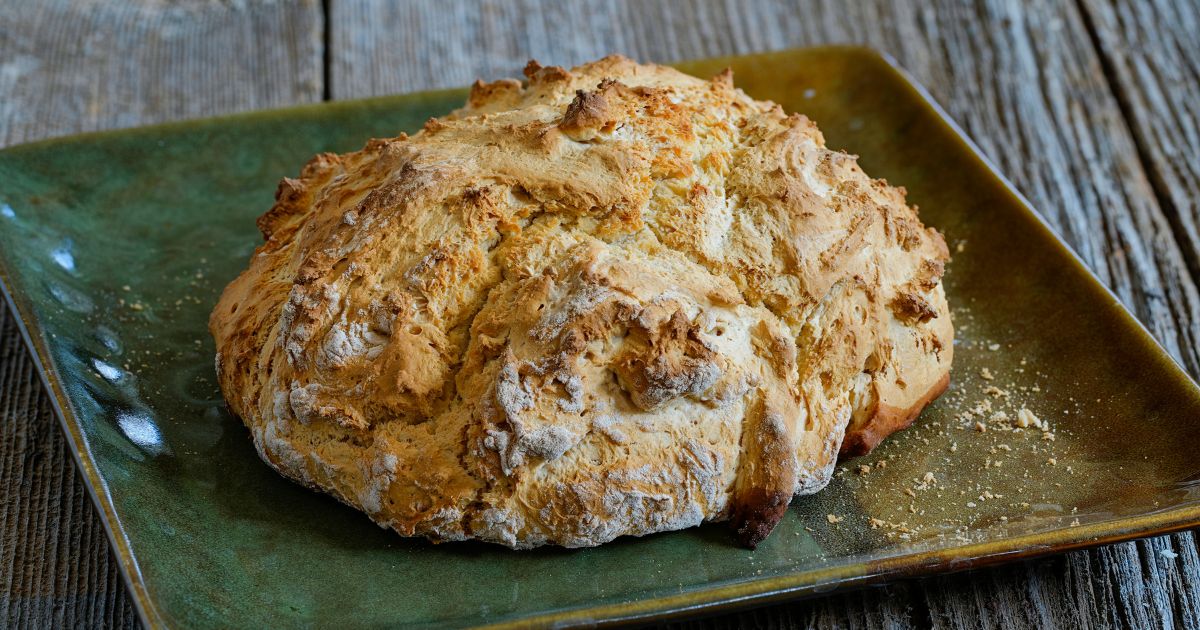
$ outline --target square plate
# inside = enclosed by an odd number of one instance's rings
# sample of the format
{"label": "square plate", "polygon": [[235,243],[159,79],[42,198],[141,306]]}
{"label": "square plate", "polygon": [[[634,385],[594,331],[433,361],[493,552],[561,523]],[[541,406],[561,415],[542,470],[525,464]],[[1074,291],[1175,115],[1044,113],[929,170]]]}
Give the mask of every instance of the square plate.
{"label": "square plate", "polygon": [[[270,206],[276,183],[317,152],[357,150],[368,138],[410,131],[463,102],[461,90],[311,106],[47,141],[0,151],[0,278],[42,372],[144,620],[152,627],[336,626],[590,623],[659,617],[790,597],[894,576],[949,570],[1184,528],[1200,523],[1199,460],[1183,445],[1200,443],[1200,391],[919,89],[887,60],[868,50],[838,46],[683,64],[701,77],[732,65],[739,87],[815,118],[832,146],[858,153],[867,172],[905,186],[926,222],[944,231],[955,255],[945,282],[959,331],[952,389],[911,428],[841,471],[825,492],[797,500],[772,536],[754,552],[738,548],[721,525],[614,542],[595,549],[520,552],[474,543],[437,545],[395,537],[350,508],[286,481],[259,461],[244,426],[225,411],[216,384],[206,318],[222,287],[241,270],[259,238],[253,220]],[[1021,409],[1031,411],[1048,425],[1012,430]]]}

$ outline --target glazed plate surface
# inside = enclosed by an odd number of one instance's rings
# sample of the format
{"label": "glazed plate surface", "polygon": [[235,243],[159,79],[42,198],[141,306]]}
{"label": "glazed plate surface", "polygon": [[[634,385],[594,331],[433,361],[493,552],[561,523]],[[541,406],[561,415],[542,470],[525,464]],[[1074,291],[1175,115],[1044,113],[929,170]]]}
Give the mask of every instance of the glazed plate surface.
{"label": "glazed plate surface", "polygon": [[434,545],[384,532],[355,510],[284,480],[260,461],[242,424],[226,412],[218,392],[206,319],[222,287],[241,270],[260,239],[253,220],[271,205],[276,183],[317,152],[358,150],[367,140],[413,130],[464,101],[463,90],[327,104],[53,140],[0,151],[0,278],[42,371],[139,607],[148,625],[180,628],[594,623],[666,616],[790,597],[911,574],[945,571],[1184,528],[1200,523],[1200,461],[1186,445],[1200,444],[1200,395],[1196,387],[929,101],[886,60],[862,48],[819,48],[683,64],[685,70],[704,77],[732,65],[738,87],[815,119],[831,146],[859,155],[866,172],[905,187],[925,222],[943,231],[954,255],[945,283],[958,330],[952,389],[924,413],[915,427],[895,436],[869,457],[846,462],[826,491],[796,500],[781,524],[756,551],[737,548],[722,524],[612,543],[595,549],[521,552],[475,543]]}

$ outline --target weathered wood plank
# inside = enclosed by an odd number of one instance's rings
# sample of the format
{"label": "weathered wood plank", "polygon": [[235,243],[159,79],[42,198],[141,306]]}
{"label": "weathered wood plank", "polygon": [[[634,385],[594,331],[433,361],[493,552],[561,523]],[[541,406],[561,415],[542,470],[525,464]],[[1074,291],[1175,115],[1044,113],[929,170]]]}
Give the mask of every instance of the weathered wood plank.
{"label": "weathered wood plank", "polygon": [[0,147],[65,133],[130,126],[321,100],[323,89],[323,15],[319,0],[297,0],[232,4],[216,0],[182,3],[157,0],[129,3],[56,0],[47,2],[18,1],[5,8],[0,29]]}
{"label": "weathered wood plank", "polygon": [[76,477],[70,452],[18,333],[10,311],[0,308],[0,569],[4,590],[0,600],[0,624],[7,627],[126,626],[136,619],[116,565],[110,556],[108,542],[83,483]]}
{"label": "weathered wood plank", "polygon": [[[57,0],[7,2],[0,11],[0,146],[75,132],[118,127],[320,100],[323,92],[323,14],[319,0],[256,3],[194,2],[183,4],[158,1],[135,3]],[[0,306],[0,627],[131,627],[137,624],[131,603],[84,484],[75,473],[72,456],[8,310]]]}
{"label": "weathered wood plank", "polygon": [[[919,2],[741,2],[709,0],[686,2],[442,2],[399,6],[367,0],[332,0],[330,16],[331,96],[344,98],[466,84],[477,77],[515,76],[528,58],[569,65],[615,51],[646,60],[665,61],[823,43],[867,43],[890,53],[921,80],[1104,281],[1193,375],[1200,374],[1200,299],[1185,262],[1189,235],[1174,236],[1168,212],[1159,204],[1078,7],[1069,2],[1021,2],[999,0]],[[861,625],[873,627],[909,625],[1051,627],[1193,626],[1198,615],[1196,543],[1188,533],[961,576],[928,580],[913,587],[911,600],[896,607],[896,593],[873,591],[730,616],[687,625],[820,625],[833,600],[837,610],[868,608]],[[836,623],[856,625],[849,614],[839,611]],[[1122,36],[1105,44],[1118,47]]]}
{"label": "weathered wood plank", "polygon": [[1148,167],[1151,180],[1188,259],[1193,278],[1200,278],[1200,6],[1193,2],[1174,0],[1133,1],[1083,0],[1082,5],[1102,54],[1103,61],[1130,124],[1139,150]]}

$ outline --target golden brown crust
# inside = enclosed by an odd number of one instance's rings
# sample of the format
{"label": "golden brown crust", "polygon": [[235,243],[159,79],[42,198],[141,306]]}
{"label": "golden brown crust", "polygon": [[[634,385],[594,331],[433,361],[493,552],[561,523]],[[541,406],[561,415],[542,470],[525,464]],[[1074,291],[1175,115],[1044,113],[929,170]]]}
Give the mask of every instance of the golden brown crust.
{"label": "golden brown crust", "polygon": [[843,457],[854,457],[867,454],[887,437],[896,432],[911,426],[924,408],[944,393],[949,385],[951,374],[947,373],[912,405],[906,408],[900,408],[884,403],[877,404],[870,418],[860,426],[849,428],[842,443],[840,454]]}
{"label": "golden brown crust", "polygon": [[372,140],[358,153],[316,156],[296,178],[281,181],[275,205],[257,222],[264,238],[245,272],[227,287],[209,322],[217,345],[218,379],[231,408],[247,423],[261,456],[284,475],[332,494],[400,533],[440,540],[481,539],[520,548],[551,544],[575,547],[731,518],[743,544],[757,545],[784,514],[791,495],[813,493],[827,484],[838,455],[876,442],[917,413],[949,371],[953,333],[940,281],[947,252],[941,236],[923,226],[899,189],[865,176],[853,157],[828,149],[812,121],[736,91],[728,72],[707,81],[615,56],[569,70],[530,62],[524,80],[475,84],[466,108],[428,122],[417,135]]}

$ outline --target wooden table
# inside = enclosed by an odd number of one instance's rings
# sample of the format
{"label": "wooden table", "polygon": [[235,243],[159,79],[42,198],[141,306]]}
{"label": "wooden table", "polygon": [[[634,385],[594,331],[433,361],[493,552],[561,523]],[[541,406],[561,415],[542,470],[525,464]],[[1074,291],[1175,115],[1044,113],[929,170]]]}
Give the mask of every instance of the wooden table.
{"label": "wooden table", "polygon": [[[837,42],[865,43],[891,54],[919,79],[1094,270],[1195,378],[1200,370],[1200,6],[1186,0],[976,0],[752,1],[446,0],[390,2],[364,0],[208,1],[4,0],[0,2],[0,146],[63,134],[315,101],[465,85],[477,77],[516,75],[529,57],[565,66],[617,51],[642,60],[665,61]],[[1194,531],[969,573],[920,580],[687,623],[695,627],[746,625],[838,627],[1200,627],[1200,552]],[[0,311],[0,627],[131,626],[138,623],[103,532],[9,312]]]}

